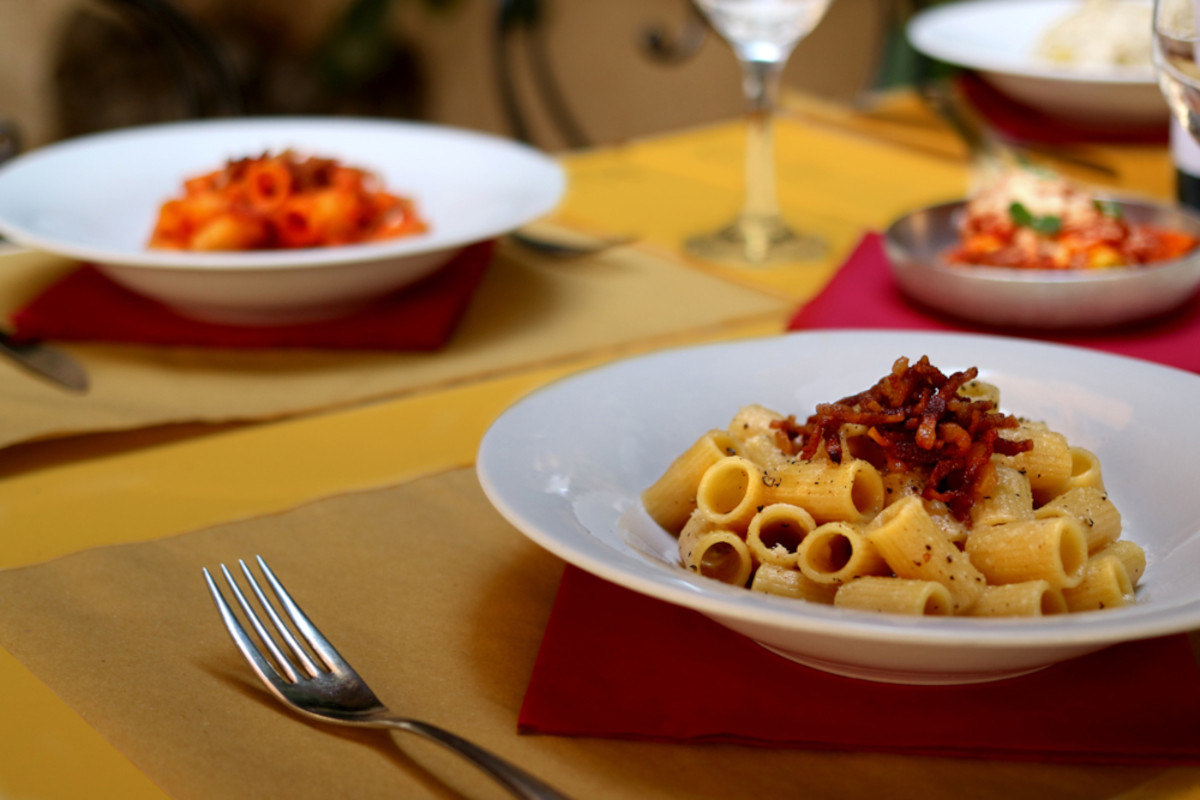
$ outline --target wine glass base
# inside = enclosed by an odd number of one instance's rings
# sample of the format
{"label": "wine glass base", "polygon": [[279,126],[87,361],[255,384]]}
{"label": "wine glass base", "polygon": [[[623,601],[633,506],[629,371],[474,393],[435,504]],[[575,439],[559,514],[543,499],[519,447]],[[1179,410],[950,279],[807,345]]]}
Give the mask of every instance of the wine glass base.
{"label": "wine glass base", "polygon": [[819,260],[828,253],[828,243],[820,237],[795,231],[777,218],[757,219],[741,218],[715,232],[691,237],[685,243],[685,252],[699,259],[739,266],[763,267],[789,263]]}

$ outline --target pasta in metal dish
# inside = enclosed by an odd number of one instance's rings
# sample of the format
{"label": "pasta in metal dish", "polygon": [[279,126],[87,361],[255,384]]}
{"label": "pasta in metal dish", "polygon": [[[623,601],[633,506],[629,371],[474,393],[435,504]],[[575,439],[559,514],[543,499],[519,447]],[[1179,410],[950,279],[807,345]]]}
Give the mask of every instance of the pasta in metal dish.
{"label": "pasta in metal dish", "polygon": [[981,266],[1036,270],[1092,271],[1119,268],[1140,268],[1177,259],[1195,249],[1198,240],[1186,232],[1133,221],[1125,218],[1120,204],[1102,200],[1061,177],[1032,168],[1020,167],[1008,170],[969,199],[959,225],[959,243],[946,254],[949,266],[966,269]]}
{"label": "pasta in metal dish", "polygon": [[999,388],[978,380],[976,367],[946,376],[924,357],[913,363],[901,357],[877,384],[858,394],[819,406],[804,422],[758,405],[744,406],[725,429],[706,432],[641,493],[644,508],[657,523],[678,537],[682,566],[703,576],[763,593],[862,610],[921,615],[1034,616],[1110,608],[1130,603],[1147,564],[1144,549],[1122,537],[1122,517],[1105,490],[1099,459],[1046,426],[999,412]]}

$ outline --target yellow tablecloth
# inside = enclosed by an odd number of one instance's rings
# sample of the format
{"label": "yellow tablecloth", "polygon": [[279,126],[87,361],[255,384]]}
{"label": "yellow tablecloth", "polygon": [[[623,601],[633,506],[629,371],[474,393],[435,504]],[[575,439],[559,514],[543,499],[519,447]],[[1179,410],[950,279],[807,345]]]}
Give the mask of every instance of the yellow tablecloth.
{"label": "yellow tablecloth", "polygon": [[[462,480],[485,427],[508,403],[551,379],[625,353],[668,345],[778,331],[788,311],[817,292],[864,229],[881,227],[906,209],[963,194],[970,176],[959,146],[909,98],[901,95],[864,114],[796,97],[777,129],[780,201],[788,218],[829,238],[832,252],[823,263],[738,271],[692,261],[680,254],[683,237],[723,222],[735,211],[740,196],[743,129],[738,121],[564,157],[571,188],[556,218],[566,224],[640,236],[637,259],[659,259],[671,265],[654,271],[668,276],[660,303],[670,304],[670,274],[687,283],[697,276],[744,290],[750,313],[722,317],[676,309],[673,324],[643,337],[581,337],[565,320],[545,333],[571,336],[553,359],[513,359],[501,371],[473,365],[446,381],[393,391],[270,422],[249,416],[232,428],[172,419],[173,426],[17,444],[0,451],[0,567],[19,567],[109,544],[147,542],[199,528],[277,513],[350,492],[396,486],[418,479],[435,482]],[[164,791],[94,729],[107,726],[74,710],[14,657],[0,650],[0,796],[44,800],[83,797],[156,798]],[[814,796],[838,796],[840,786],[880,795],[905,784],[927,789],[923,796],[987,795],[1168,797],[1200,789],[1200,775],[1192,770],[1054,768],[1046,765],[953,763],[899,758],[782,752],[768,757],[771,768],[799,770],[795,787],[811,782]],[[652,787],[654,796],[670,796],[673,779],[650,768],[662,753],[653,746],[545,742],[511,744],[539,764],[560,756],[571,767],[554,776],[581,796],[588,796],[588,768],[599,780],[608,758],[641,765],[625,788]],[[1089,147],[1086,153],[1113,168],[1112,185],[1140,194],[1167,197],[1171,184],[1169,161],[1160,147]],[[397,763],[397,791],[406,796],[448,797],[447,788],[412,776],[413,764]],[[747,769],[759,760],[731,747],[720,752],[732,770]],[[202,709],[181,709],[179,726],[205,725]],[[459,733],[495,735],[491,721],[473,732],[470,713]],[[521,642],[520,660],[532,658],[533,638]],[[609,782],[601,794],[618,797],[622,784]],[[694,754],[674,752],[684,763],[699,764]],[[623,302],[615,296],[589,312]],[[0,417],[9,397],[0,388]],[[161,624],[171,625],[170,609],[164,609]],[[592,263],[561,269],[596,269]]]}

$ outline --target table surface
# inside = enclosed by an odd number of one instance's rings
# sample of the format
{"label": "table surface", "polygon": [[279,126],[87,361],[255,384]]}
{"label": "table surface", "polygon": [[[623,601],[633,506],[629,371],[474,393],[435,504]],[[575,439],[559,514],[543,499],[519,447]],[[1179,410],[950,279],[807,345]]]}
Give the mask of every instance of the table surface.
{"label": "table surface", "polygon": [[[0,568],[18,567],[98,546],[154,539],[235,519],[281,511],[312,500],[355,490],[397,484],[450,468],[469,466],[486,426],[511,402],[548,381],[617,356],[599,347],[563,361],[480,375],[450,385],[282,420],[226,424],[189,423],[19,444],[6,448],[0,464]],[[867,109],[850,110],[804,97],[792,97],[777,133],[780,202],[788,217],[824,235],[831,243],[830,256],[818,265],[759,270],[739,270],[686,260],[679,245],[687,235],[716,226],[734,213],[740,197],[743,129],[736,121],[562,157],[571,186],[555,220],[575,228],[638,235],[639,248],[715,277],[778,298],[781,311],[793,308],[817,292],[864,230],[879,229],[908,209],[964,194],[971,174],[961,145],[908,94],[896,94]],[[164,793],[11,655],[0,651],[0,797],[46,800],[83,797],[157,798]],[[1050,160],[1071,176],[1149,197],[1170,197],[1174,179],[1164,147],[1088,145],[1073,152],[1106,165],[1106,173]],[[680,328],[674,344],[781,331],[785,314],[720,327]],[[1126,797],[1179,796],[1200,784],[1200,772],[1179,769],[1154,772]],[[377,434],[378,430],[408,430],[406,446],[398,449]],[[136,493],[110,490],[136,484]]]}

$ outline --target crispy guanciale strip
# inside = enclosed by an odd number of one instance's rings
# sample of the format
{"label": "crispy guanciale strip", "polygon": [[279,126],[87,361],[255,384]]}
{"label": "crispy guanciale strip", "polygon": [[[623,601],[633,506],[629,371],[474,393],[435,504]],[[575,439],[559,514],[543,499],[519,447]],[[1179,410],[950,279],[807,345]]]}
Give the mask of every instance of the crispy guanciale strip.
{"label": "crispy guanciale strip", "polygon": [[819,404],[802,426],[792,416],[775,424],[787,435],[794,455],[811,460],[823,446],[828,458],[839,464],[843,458],[842,425],[865,425],[870,445],[851,455],[869,460],[881,471],[924,475],[923,498],[944,502],[956,518],[969,522],[971,505],[988,491],[995,479],[992,454],[1012,455],[1031,449],[1032,440],[1011,440],[999,437],[999,430],[1018,426],[1017,418],[998,412],[991,401],[970,399],[959,394],[959,389],[979,374],[975,367],[946,376],[923,355],[914,365],[902,356],[894,364],[891,372],[867,390],[832,403]]}

